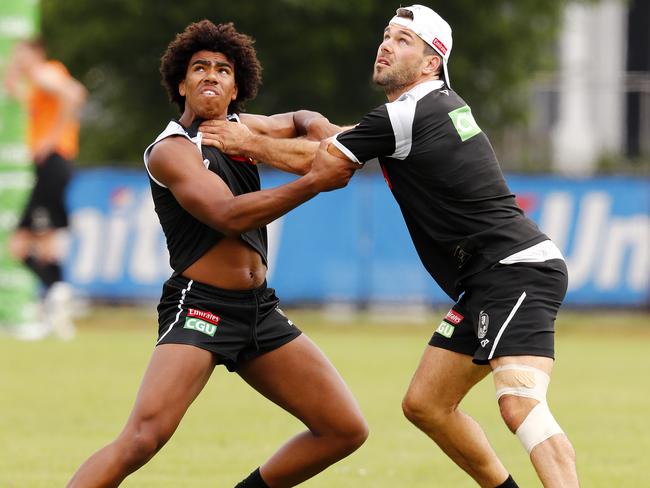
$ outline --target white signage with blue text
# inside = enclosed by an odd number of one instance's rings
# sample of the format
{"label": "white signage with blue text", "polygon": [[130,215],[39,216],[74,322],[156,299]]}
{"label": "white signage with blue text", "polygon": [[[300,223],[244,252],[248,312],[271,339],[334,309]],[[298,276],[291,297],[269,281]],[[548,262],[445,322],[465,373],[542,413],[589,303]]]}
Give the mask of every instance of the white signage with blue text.
{"label": "white signage with blue text", "polygon": [[[442,304],[450,301],[424,270],[412,245],[398,207],[380,175],[375,173],[359,173],[345,189],[320,195],[270,226],[269,281],[283,301],[317,303],[334,301],[361,302],[401,301]],[[585,305],[648,306],[650,294],[650,180],[621,177],[604,177],[580,180],[571,180],[554,177],[508,176],[508,181],[521,206],[559,246],[566,258],[570,273],[567,303]],[[80,171],[71,185],[69,196],[73,225],[66,271],[67,278],[87,296],[107,299],[150,300],[159,298],[162,282],[171,274],[163,235],[153,208],[146,172],[102,169]],[[274,173],[262,173],[264,187],[273,187],[288,181],[292,176]]]}

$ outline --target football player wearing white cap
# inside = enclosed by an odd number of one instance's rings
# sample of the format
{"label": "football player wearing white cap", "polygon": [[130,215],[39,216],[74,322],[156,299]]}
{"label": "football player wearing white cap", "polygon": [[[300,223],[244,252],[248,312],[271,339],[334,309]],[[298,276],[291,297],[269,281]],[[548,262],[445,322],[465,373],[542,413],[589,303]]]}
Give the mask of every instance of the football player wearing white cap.
{"label": "football player wearing white cap", "polygon": [[316,151],[315,142],[308,157],[293,162],[299,147],[308,154],[308,141],[290,143],[263,136],[282,126],[299,123],[294,114],[270,117],[245,116],[241,119],[252,128],[252,134],[236,124],[204,124],[204,143],[212,143],[228,152],[243,154],[298,173],[307,171],[312,160],[321,164],[323,159],[346,158],[361,164],[377,159],[400,208],[423,265],[443,290],[456,301],[431,338],[402,403],[405,415],[482,487],[517,487],[491,446],[479,424],[457,408],[467,393],[492,371],[501,416],[510,430],[520,439],[545,487],[578,487],[574,449],[548,408],[546,394],[554,362],[554,322],[567,288],[567,268],[559,250],[520,209],[504,179],[489,140],[477,124],[468,105],[451,89],[448,66],[452,45],[452,30],[446,21],[427,6],[415,5],[398,9],[386,27],[374,65],[373,80],[384,89],[389,102],[367,113],[355,127],[341,131],[324,119],[312,118],[298,131],[337,133],[325,151]]}

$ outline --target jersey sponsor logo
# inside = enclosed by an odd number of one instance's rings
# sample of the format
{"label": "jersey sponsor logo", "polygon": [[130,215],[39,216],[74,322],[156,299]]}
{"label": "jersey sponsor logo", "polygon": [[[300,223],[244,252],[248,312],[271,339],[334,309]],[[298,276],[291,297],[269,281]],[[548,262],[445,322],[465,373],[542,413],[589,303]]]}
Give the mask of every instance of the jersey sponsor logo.
{"label": "jersey sponsor logo", "polygon": [[190,308],[187,314],[188,317],[196,317],[216,325],[220,322],[220,317],[213,314],[209,312]]}
{"label": "jersey sponsor logo", "polygon": [[454,126],[463,142],[482,132],[480,128],[477,124],[472,114],[469,106],[466,105],[455,110],[448,113],[448,114],[451,119]]}
{"label": "jersey sponsor logo", "polygon": [[434,38],[432,44],[444,55],[446,55],[448,49],[447,48],[438,38]]}
{"label": "jersey sponsor logo", "polygon": [[455,330],[455,326],[443,320],[439,325],[437,329],[436,328],[436,332],[443,336],[447,338],[451,338]]}
{"label": "jersey sponsor logo", "polygon": [[464,318],[464,316],[456,311],[452,309],[450,309],[446,315],[445,320],[455,325],[458,325]]}
{"label": "jersey sponsor logo", "polygon": [[479,315],[478,324],[478,339],[483,339],[486,335],[488,330],[489,322],[489,317],[487,313],[481,311]]}
{"label": "jersey sponsor logo", "polygon": [[213,337],[217,329],[217,325],[210,323],[195,317],[186,317],[183,329],[184,328],[198,331],[207,335]]}

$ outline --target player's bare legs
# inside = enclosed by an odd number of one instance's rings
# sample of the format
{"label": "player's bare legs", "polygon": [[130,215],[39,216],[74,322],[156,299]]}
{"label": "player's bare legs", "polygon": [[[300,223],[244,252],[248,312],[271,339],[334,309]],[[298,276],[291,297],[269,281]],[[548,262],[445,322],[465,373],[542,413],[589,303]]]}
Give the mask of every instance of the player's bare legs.
{"label": "player's bare legs", "polygon": [[140,387],[133,410],[124,429],[115,441],[93,454],[78,470],[68,484],[68,488],[84,488],[115,487],[130,474],[146,463],[170,438],[190,405],[206,384],[215,366],[212,353],[192,346],[176,344],[167,344],[156,347]]}
{"label": "player's bare legs", "polygon": [[496,455],[479,424],[469,416],[458,409],[459,404],[473,386],[483,379],[490,371],[490,366],[478,366],[472,363],[472,357],[436,347],[427,346],[412,380],[403,402],[403,410],[406,417],[433,440],[455,463],[465,471],[482,487],[493,488],[503,483],[509,476],[508,472]]}
{"label": "player's bare legs", "polygon": [[[544,487],[556,487],[569,488],[578,487],[579,483],[576,469],[575,452],[567,436],[563,432],[552,436],[535,446],[530,453],[530,458]],[[504,395],[498,400],[501,414],[508,428],[514,433],[531,411],[540,402],[535,399],[511,395]],[[492,360],[490,364],[494,368],[508,364],[516,364],[530,366],[541,370],[550,376],[553,368],[553,360],[545,357],[529,356],[518,356],[514,357],[503,357]]]}
{"label": "player's bare legs", "polygon": [[302,334],[291,342],[243,365],[238,372],[244,380],[266,397],[301,420],[309,429],[291,438],[259,469],[266,484],[273,488],[293,486],[313,476],[360,447],[368,435],[367,425],[354,398],[336,370],[325,356],[306,335]]}

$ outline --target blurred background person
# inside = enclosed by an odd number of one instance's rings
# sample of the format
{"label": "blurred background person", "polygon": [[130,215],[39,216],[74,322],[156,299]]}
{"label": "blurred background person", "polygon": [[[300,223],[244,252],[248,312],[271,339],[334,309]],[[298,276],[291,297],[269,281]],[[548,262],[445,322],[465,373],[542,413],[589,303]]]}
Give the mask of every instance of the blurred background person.
{"label": "blurred background person", "polygon": [[18,42],[6,66],[5,87],[8,94],[22,102],[28,112],[27,142],[35,170],[35,182],[17,227],[9,239],[9,251],[14,258],[23,262],[36,276],[40,282],[42,295],[42,323],[30,332],[30,338],[40,338],[52,333],[65,340],[73,338],[75,333],[71,317],[72,289],[64,282],[61,263],[62,257],[61,232],[68,227],[68,214],[65,203],[65,192],[72,175],[72,161],[77,156],[80,112],[88,93],[81,83],[73,78],[61,62],[47,58],[45,47],[40,39]]}

